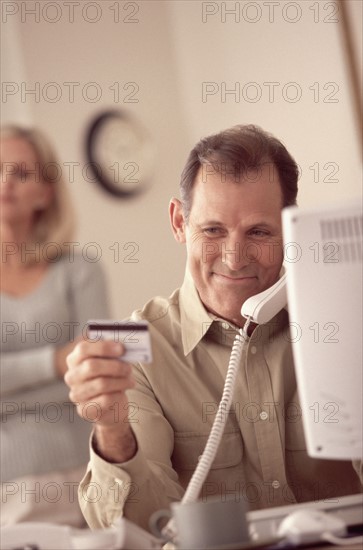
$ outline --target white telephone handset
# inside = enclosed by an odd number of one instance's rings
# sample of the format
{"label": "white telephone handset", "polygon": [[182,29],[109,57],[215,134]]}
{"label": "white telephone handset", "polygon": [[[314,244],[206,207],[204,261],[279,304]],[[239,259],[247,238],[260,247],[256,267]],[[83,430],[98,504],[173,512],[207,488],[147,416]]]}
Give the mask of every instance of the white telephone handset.
{"label": "white telephone handset", "polygon": [[260,324],[266,323],[271,319],[282,309],[287,305],[286,276],[285,269],[283,274],[279,280],[271,287],[245,301],[242,307],[241,312],[242,316],[246,318],[250,318],[253,323]]}

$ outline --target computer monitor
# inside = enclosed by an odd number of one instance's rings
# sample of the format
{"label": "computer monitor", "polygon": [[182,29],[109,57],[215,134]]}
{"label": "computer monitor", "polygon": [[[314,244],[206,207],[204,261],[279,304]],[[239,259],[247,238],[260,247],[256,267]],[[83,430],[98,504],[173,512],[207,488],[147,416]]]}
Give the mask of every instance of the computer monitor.
{"label": "computer monitor", "polygon": [[[363,431],[362,396],[362,210],[361,200],[349,203],[312,208],[287,207],[283,211],[284,252],[290,329],[303,423],[308,454],[315,458],[348,460],[362,458],[362,435]],[[363,523],[362,509],[363,499],[361,493],[337,498],[251,511],[247,513],[251,532],[260,539],[276,535],[278,527],[283,519],[294,511],[310,507],[336,516],[355,528]]]}
{"label": "computer monitor", "polygon": [[363,414],[362,407],[362,333],[362,202],[358,201],[311,208],[288,207],[283,210],[284,257],[287,276],[287,291],[291,338],[305,434],[308,453],[311,457],[330,459],[356,459],[362,457]]}

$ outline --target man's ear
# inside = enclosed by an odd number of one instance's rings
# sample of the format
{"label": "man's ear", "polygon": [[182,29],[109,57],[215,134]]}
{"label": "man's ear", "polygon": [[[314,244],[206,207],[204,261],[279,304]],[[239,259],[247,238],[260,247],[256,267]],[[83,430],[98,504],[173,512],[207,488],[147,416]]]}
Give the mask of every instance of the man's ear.
{"label": "man's ear", "polygon": [[184,217],[183,209],[181,201],[173,197],[170,202],[169,207],[169,211],[170,221],[175,240],[181,244],[186,242],[186,238],[185,233],[186,223]]}

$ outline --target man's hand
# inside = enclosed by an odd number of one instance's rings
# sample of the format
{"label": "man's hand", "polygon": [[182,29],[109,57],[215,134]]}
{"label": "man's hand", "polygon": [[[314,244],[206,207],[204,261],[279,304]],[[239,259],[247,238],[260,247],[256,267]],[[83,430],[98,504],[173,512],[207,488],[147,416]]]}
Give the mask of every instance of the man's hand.
{"label": "man's hand", "polygon": [[89,421],[94,421],[97,452],[110,462],[124,462],[133,457],[137,449],[136,441],[128,421],[128,401],[125,391],[135,386],[130,364],[120,361],[119,357],[125,352],[122,344],[109,341],[101,341],[93,342],[83,341],[77,345],[67,358],[68,370],[64,378],[71,391],[69,397],[75,404],[79,415]]}

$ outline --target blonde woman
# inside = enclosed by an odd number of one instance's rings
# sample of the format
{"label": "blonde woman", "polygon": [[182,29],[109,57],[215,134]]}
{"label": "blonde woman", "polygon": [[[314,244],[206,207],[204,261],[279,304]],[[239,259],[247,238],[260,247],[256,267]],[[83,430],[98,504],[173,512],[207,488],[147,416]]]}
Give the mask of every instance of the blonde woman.
{"label": "blonde woman", "polygon": [[1,467],[2,525],[32,520],[81,525],[83,521],[77,502],[77,485],[83,475],[88,456],[88,442],[91,424],[79,419],[68,399],[68,391],[62,379],[67,368],[65,359],[81,336],[87,319],[109,317],[104,277],[99,263],[77,252],[77,247],[73,241],[73,214],[68,195],[67,185],[62,176],[64,172],[46,138],[39,130],[7,126],[1,130],[1,178],[0,195],[1,217],[1,317],[2,327],[1,350]]}

